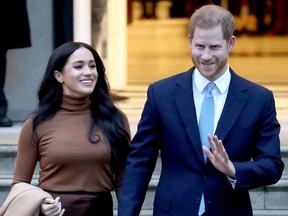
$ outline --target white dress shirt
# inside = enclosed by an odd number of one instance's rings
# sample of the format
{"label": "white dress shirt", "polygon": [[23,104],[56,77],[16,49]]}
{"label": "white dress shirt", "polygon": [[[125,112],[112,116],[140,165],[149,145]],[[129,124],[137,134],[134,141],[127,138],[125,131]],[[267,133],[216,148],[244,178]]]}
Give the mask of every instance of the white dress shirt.
{"label": "white dress shirt", "polygon": [[[231,79],[231,75],[229,69],[229,64],[227,68],[227,69],[223,75],[216,80],[212,81],[217,85],[213,88],[212,92],[214,99],[215,108],[214,125],[213,134],[215,133],[217,126],[219,120],[228,94],[228,91]],[[197,121],[199,125],[200,111],[201,113],[201,106],[206,92],[205,88],[210,81],[203,76],[201,74],[197,68],[195,68],[194,72],[192,75],[192,81],[194,101],[195,107],[196,109]],[[232,177],[227,176],[227,178],[231,184],[231,185],[234,190],[236,183],[236,179],[230,178]]]}
{"label": "white dress shirt", "polygon": [[[215,109],[214,128],[213,133],[215,133],[216,128],[226,100],[231,79],[231,75],[228,67],[227,71],[220,77],[217,80],[213,80],[216,85],[212,92],[214,99]],[[201,107],[206,91],[205,87],[210,81],[200,74],[199,70],[196,67],[192,76],[193,84],[192,82],[194,101],[196,110],[197,120],[197,121],[199,125],[199,120],[201,109]]]}

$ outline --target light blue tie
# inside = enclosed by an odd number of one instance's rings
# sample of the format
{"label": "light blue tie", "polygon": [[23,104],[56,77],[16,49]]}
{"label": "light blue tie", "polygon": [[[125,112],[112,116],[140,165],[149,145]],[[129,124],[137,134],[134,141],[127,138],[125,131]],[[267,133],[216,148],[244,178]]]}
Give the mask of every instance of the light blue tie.
{"label": "light blue tie", "polygon": [[[206,148],[210,148],[210,145],[208,141],[207,136],[209,133],[212,137],[213,136],[214,122],[215,111],[214,104],[214,100],[213,96],[212,91],[215,86],[215,83],[213,82],[209,82],[206,87],[207,90],[204,98],[202,103],[200,116],[199,121],[199,129],[201,141],[202,145],[208,147]],[[204,153],[204,159],[206,159],[206,155]]]}
{"label": "light blue tie", "polygon": [[[207,90],[204,98],[202,104],[200,116],[199,121],[199,129],[202,146],[207,146],[205,147],[210,148],[210,145],[207,138],[208,134],[212,135],[213,137],[214,121],[215,110],[214,105],[214,100],[213,96],[212,91],[215,86],[215,82],[209,82],[206,87]],[[202,215],[205,211],[204,193],[202,193],[202,194],[199,211],[199,215]],[[204,159],[205,161],[207,156],[203,153]]]}

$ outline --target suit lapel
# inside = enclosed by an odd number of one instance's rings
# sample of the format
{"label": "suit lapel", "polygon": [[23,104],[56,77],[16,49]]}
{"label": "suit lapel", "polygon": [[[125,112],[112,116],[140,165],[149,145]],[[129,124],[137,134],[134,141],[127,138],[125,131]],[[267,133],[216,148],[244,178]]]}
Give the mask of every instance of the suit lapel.
{"label": "suit lapel", "polygon": [[176,80],[176,84],[174,93],[174,97],[176,102],[176,106],[183,123],[186,131],[194,149],[196,152],[200,161],[203,162],[203,155],[197,120],[195,107],[194,102],[192,86],[192,73],[194,69],[195,68],[193,68],[188,71],[181,76],[181,79]]}
{"label": "suit lapel", "polygon": [[241,79],[231,70],[230,69],[231,75],[231,82],[229,88],[228,94],[226,100],[222,113],[218,122],[215,134],[221,139],[223,140],[227,135],[235,123],[238,117],[247,101],[247,97],[242,93],[247,90],[246,89],[246,88],[241,81]]}
{"label": "suit lapel", "polygon": [[[200,161],[203,162],[203,155],[202,148],[197,120],[195,107],[192,86],[192,74],[194,67],[182,75],[181,78],[176,81],[175,86],[174,96],[176,104],[180,117],[181,118],[191,143],[197,154]],[[215,134],[221,139],[223,140],[227,135],[235,123],[238,117],[245,105],[247,101],[247,96],[242,93],[247,90],[240,78],[230,69],[231,75],[231,81],[228,94],[226,100],[222,113],[218,122]]]}

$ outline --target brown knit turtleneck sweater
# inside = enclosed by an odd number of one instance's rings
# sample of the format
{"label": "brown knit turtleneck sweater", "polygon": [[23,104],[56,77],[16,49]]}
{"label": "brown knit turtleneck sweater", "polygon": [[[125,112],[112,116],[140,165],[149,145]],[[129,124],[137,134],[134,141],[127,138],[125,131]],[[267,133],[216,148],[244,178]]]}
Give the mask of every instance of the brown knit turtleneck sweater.
{"label": "brown knit turtleneck sweater", "polygon": [[[41,169],[39,179],[39,187],[45,190],[57,192],[105,192],[113,190],[112,179],[110,147],[107,139],[99,129],[94,133],[100,137],[100,141],[95,144],[90,143],[87,138],[88,131],[90,120],[90,102],[89,97],[78,99],[65,96],[64,95],[60,111],[50,120],[44,122],[37,127],[35,136],[33,142],[31,142],[32,130],[32,118],[26,119],[20,134],[14,179],[13,184],[20,182],[26,182],[30,183],[36,163],[39,159]],[[126,116],[124,117],[126,127],[128,123]]]}

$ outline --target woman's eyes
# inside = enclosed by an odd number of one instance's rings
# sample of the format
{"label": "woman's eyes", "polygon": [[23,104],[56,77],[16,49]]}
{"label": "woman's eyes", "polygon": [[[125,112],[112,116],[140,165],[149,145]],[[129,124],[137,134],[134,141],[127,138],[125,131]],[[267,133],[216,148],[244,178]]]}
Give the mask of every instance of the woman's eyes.
{"label": "woman's eyes", "polygon": [[[82,69],[84,66],[85,65],[75,65],[74,68],[78,70]],[[89,68],[93,69],[97,67],[96,66],[95,64],[91,64],[90,66],[89,64]]]}

